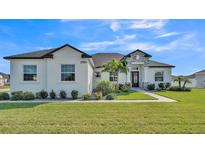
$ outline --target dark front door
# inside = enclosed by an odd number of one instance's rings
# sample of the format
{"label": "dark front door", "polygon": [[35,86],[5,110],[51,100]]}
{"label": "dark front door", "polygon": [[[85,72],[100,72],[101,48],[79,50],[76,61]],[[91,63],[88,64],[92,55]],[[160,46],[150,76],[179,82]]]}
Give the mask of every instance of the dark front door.
{"label": "dark front door", "polygon": [[132,88],[133,87],[139,87],[139,72],[138,71],[135,71],[131,72]]}

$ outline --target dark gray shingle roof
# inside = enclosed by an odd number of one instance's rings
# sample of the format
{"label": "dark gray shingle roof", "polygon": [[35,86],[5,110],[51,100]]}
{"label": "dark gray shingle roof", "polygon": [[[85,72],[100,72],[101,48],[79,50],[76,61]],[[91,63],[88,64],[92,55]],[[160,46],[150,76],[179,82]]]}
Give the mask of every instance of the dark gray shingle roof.
{"label": "dark gray shingle roof", "polygon": [[0,75],[4,76],[2,77],[8,79],[9,79],[9,74],[8,74],[1,72],[0,71]]}
{"label": "dark gray shingle roof", "polygon": [[93,54],[92,57],[93,61],[95,65],[95,67],[101,67],[103,64],[108,62],[112,60],[113,59],[119,60],[123,58],[124,56],[123,54],[117,53],[95,53],[97,54]]}
{"label": "dark gray shingle roof", "polygon": [[30,52],[25,53],[21,54],[14,55],[10,56],[4,57],[4,59],[38,59],[52,57],[52,53],[54,53],[54,52],[59,50],[67,46],[81,53],[82,53],[82,57],[85,58],[91,58],[91,56],[84,52],[68,44],[66,44],[57,48],[54,48],[42,50]]}
{"label": "dark gray shingle roof", "polygon": [[198,73],[205,73],[205,70],[200,70],[202,71],[195,72]]}
{"label": "dark gray shingle roof", "polygon": [[151,60],[149,60],[149,62],[144,66],[151,67],[176,67],[174,65],[170,65],[170,64],[163,63]]}
{"label": "dark gray shingle roof", "polygon": [[43,55],[44,57],[47,53],[48,54],[53,51],[57,49],[58,48],[50,48],[52,49],[48,49],[36,51],[24,53],[10,56],[6,57],[3,58],[7,59],[11,59],[26,58],[43,58]]}

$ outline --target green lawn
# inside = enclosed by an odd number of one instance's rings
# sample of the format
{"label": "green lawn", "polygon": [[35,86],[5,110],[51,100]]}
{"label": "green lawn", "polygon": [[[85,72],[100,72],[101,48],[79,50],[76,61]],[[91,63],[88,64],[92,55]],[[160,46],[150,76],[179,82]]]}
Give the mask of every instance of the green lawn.
{"label": "green lawn", "polygon": [[117,99],[120,100],[153,100],[157,99],[153,97],[140,92],[123,92],[125,93],[121,93],[117,94]]}
{"label": "green lawn", "polygon": [[179,100],[178,102],[174,103],[46,103],[42,104],[38,103],[8,103],[0,104],[0,133],[205,133],[205,89],[195,89],[191,92],[157,92],[159,94]]}
{"label": "green lawn", "polygon": [[0,86],[0,92],[9,92],[10,88],[9,86]]}

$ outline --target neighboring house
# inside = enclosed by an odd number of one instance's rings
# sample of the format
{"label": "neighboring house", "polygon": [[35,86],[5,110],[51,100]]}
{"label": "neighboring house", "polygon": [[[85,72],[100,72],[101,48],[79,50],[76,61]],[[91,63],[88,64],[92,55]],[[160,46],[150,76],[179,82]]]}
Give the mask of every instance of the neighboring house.
{"label": "neighboring house", "polygon": [[[205,88],[205,70],[201,70],[203,71],[199,71],[187,76],[182,76],[189,79],[190,79],[191,83],[187,83],[186,87],[187,85],[187,87],[200,88]],[[177,83],[172,81],[172,85],[176,86],[179,84]],[[173,76],[173,80],[175,77],[177,76]],[[183,85],[183,82],[182,83]]]}
{"label": "neighboring house", "polygon": [[[78,90],[80,95],[86,93],[90,93],[95,88],[98,81],[103,80],[109,80],[115,83],[118,78],[118,83],[131,83],[132,87],[139,87],[146,88],[147,85],[153,83],[157,85],[160,83],[171,83],[171,74],[173,65],[166,64],[150,60],[152,56],[140,50],[134,51],[126,55],[124,55],[117,53],[98,53],[93,55],[89,55],[82,51],[67,44],[57,48],[32,52],[5,57],[3,58],[10,60],[11,82],[10,80],[11,87],[11,91],[20,91],[18,90],[36,92],[43,89],[47,91],[51,91],[52,89],[58,93],[62,90],[66,90],[70,96],[71,90]],[[129,70],[127,74],[120,73],[118,74],[114,74],[106,72],[101,72],[103,64],[112,60],[113,59],[119,60],[123,59],[127,60]]]}
{"label": "neighboring house", "polygon": [[9,83],[9,75],[4,73],[0,72],[0,86],[2,86]]}

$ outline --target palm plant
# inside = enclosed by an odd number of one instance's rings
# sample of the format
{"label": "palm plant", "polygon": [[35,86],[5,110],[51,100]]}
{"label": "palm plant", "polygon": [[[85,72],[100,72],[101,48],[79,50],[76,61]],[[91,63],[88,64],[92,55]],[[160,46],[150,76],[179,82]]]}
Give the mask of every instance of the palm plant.
{"label": "palm plant", "polygon": [[178,82],[179,86],[180,90],[181,88],[181,84],[183,80],[184,82],[184,77],[183,76],[179,76],[173,80],[175,81],[173,82]]}
{"label": "palm plant", "polygon": [[[119,72],[127,74],[128,70],[127,66],[127,62],[124,60],[125,61],[121,61],[113,59],[113,60],[103,65],[102,73],[103,72],[109,72],[118,74]],[[117,80],[117,85],[118,83],[118,78]]]}
{"label": "palm plant", "polygon": [[184,81],[183,87],[182,87],[184,90],[187,83],[192,83],[190,79],[186,78],[185,77],[183,81]]}

